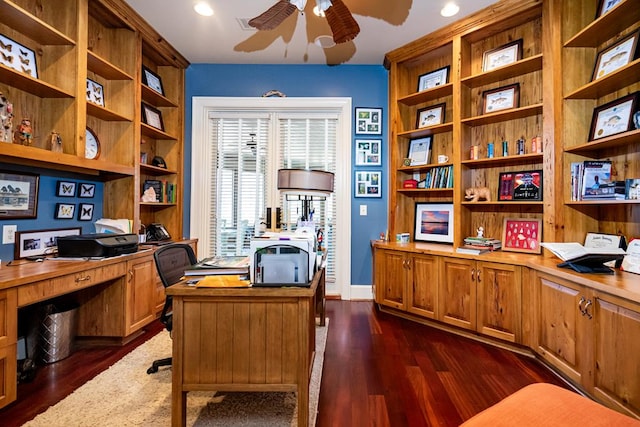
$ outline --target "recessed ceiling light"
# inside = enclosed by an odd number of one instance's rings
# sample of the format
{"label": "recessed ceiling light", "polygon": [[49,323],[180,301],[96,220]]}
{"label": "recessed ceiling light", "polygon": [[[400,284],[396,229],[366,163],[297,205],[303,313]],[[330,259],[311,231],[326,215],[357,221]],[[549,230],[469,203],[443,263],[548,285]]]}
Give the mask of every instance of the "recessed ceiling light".
{"label": "recessed ceiling light", "polygon": [[450,2],[445,5],[441,11],[441,15],[445,17],[449,17],[453,16],[458,13],[459,9],[458,5],[452,2]]}
{"label": "recessed ceiling light", "polygon": [[199,14],[203,16],[211,16],[215,13],[214,12],[210,5],[204,1],[200,1],[194,5],[194,10]]}

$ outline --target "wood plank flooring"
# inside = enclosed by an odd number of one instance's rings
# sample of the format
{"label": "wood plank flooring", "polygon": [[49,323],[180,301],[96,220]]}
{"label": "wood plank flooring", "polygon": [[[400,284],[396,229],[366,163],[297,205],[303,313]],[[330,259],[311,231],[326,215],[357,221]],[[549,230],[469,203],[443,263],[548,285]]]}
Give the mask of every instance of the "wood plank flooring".
{"label": "wood plank flooring", "polygon": [[[327,313],[330,323],[319,402],[317,426],[455,426],[524,386],[534,382],[547,382],[563,385],[561,381],[535,360],[380,312],[369,302],[355,302],[328,300]],[[18,400],[0,411],[0,425],[10,427],[21,425],[66,396],[162,329],[158,321],[153,323],[145,334],[123,347],[109,347],[78,350],[66,359],[40,368],[34,381],[18,385]]]}

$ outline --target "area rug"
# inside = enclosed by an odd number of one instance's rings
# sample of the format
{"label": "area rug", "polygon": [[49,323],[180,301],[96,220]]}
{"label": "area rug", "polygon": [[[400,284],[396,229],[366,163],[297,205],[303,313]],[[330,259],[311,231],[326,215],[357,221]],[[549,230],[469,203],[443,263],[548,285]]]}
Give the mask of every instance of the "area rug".
{"label": "area rug", "polygon": [[[150,375],[145,372],[152,361],[171,352],[171,340],[168,333],[160,333],[134,350],[108,369],[64,399],[24,425],[28,427],[135,426],[169,426],[171,409],[171,368],[160,368],[160,372]],[[243,426],[297,426],[297,409],[295,393],[278,392],[240,393],[189,392],[187,399],[187,426]],[[315,425],[328,325],[316,328],[316,351],[310,384],[309,409],[309,426]]]}

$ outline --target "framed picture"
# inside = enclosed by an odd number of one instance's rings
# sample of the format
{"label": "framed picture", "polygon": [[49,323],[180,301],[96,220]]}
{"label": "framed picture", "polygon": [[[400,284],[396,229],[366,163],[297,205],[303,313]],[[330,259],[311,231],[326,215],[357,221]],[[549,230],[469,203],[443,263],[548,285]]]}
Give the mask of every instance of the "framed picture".
{"label": "framed picture", "polygon": [[381,166],[381,146],[382,140],[377,139],[375,140],[369,140],[355,139],[356,147],[356,166]]}
{"label": "framed picture", "polygon": [[164,131],[164,126],[162,118],[161,111],[147,104],[143,103],[142,106],[142,119],[144,123],[159,130]]}
{"label": "framed picture", "polygon": [[541,253],[541,241],[542,225],[540,219],[519,219],[505,218],[503,223],[502,242],[502,250],[506,251],[530,253],[538,254]]}
{"label": "framed picture", "polygon": [[56,188],[56,196],[61,197],[74,197],[76,192],[76,182],[61,181],[57,181]]}
{"label": "framed picture", "polygon": [[498,201],[542,201],[543,194],[542,187],[543,179],[542,170],[535,170],[531,171],[505,172],[499,173]]}
{"label": "framed picture", "polygon": [[73,219],[75,211],[75,204],[63,203],[57,203],[54,215],[54,219]]}
{"label": "framed picture", "polygon": [[483,57],[482,71],[485,72],[514,63],[522,58],[522,46],[523,42],[521,38],[515,41],[491,50],[484,52]]}
{"label": "framed picture", "polygon": [[145,152],[141,152],[140,155],[140,163],[143,164],[148,164],[148,154]]}
{"label": "framed picture", "polygon": [[508,109],[517,108],[519,105],[519,83],[510,85],[490,90],[483,91],[483,103],[482,114],[486,114]]}
{"label": "framed picture", "polygon": [[24,73],[36,79],[38,78],[35,52],[32,50],[1,34],[0,35],[0,63],[17,71]]}
{"label": "framed picture", "polygon": [[449,203],[416,203],[415,208],[415,218],[414,241],[446,243],[453,243],[453,204]]}
{"label": "framed picture", "polygon": [[638,40],[640,31],[636,31],[635,33],[631,34],[622,40],[598,53],[592,77],[592,81],[603,77],[625,66],[638,57]]}
{"label": "framed picture", "polygon": [[633,116],[634,112],[638,109],[638,92],[636,92],[610,102],[594,109],[589,137],[589,141],[595,140],[634,129]]}
{"label": "framed picture", "polygon": [[381,171],[355,171],[355,197],[359,198],[368,197],[373,197],[378,198],[382,197],[381,191],[382,173]]}
{"label": "framed picture", "polygon": [[431,148],[432,136],[427,136],[420,138],[414,139],[409,142],[409,148],[407,156],[408,159],[411,159],[409,166],[413,166],[426,165],[430,163]]}
{"label": "framed picture", "polygon": [[445,67],[423,74],[419,76],[418,87],[417,91],[419,92],[449,83],[448,82],[450,66],[445,66]]}
{"label": "framed picture", "polygon": [[357,134],[363,134],[382,135],[382,108],[362,108],[358,107],[355,109],[357,130],[356,131]]}
{"label": "framed picture", "polygon": [[93,198],[95,194],[96,185],[91,183],[81,183],[79,184],[78,193],[78,197],[81,198]]}
{"label": "framed picture", "polygon": [[57,238],[63,236],[74,235],[78,235],[82,232],[80,227],[66,228],[16,232],[15,236],[14,259],[20,259],[28,257],[32,257],[53,254],[57,251]]}
{"label": "framed picture", "polygon": [[621,2],[623,0],[600,0],[596,15],[596,19],[600,17],[608,12],[615,6]]}
{"label": "framed picture", "polygon": [[436,125],[444,123],[445,115],[446,103],[442,103],[436,105],[423,108],[418,110],[417,115],[416,124],[416,128],[422,128]]}
{"label": "framed picture", "polygon": [[0,219],[13,218],[37,218],[37,210],[39,175],[24,173],[10,173],[0,172]]}
{"label": "framed picture", "polygon": [[81,203],[79,206],[78,215],[78,220],[81,221],[91,221],[93,218],[94,204],[85,203]]}
{"label": "framed picture", "polygon": [[155,73],[144,65],[142,68],[142,83],[159,94],[164,96],[164,92],[160,76]]}
{"label": "framed picture", "polygon": [[86,96],[86,100],[94,104],[99,105],[103,107],[105,106],[104,97],[104,91],[102,85],[92,80],[87,78]]}

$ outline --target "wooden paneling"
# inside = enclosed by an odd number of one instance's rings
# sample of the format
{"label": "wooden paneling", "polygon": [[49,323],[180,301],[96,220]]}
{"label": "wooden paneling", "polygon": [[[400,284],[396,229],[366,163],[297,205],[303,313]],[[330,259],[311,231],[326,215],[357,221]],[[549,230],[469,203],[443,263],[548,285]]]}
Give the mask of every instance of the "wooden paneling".
{"label": "wooden paneling", "polygon": [[444,258],[440,286],[440,320],[446,323],[466,329],[474,330],[476,326],[476,299],[477,297],[475,261],[452,258]]}

